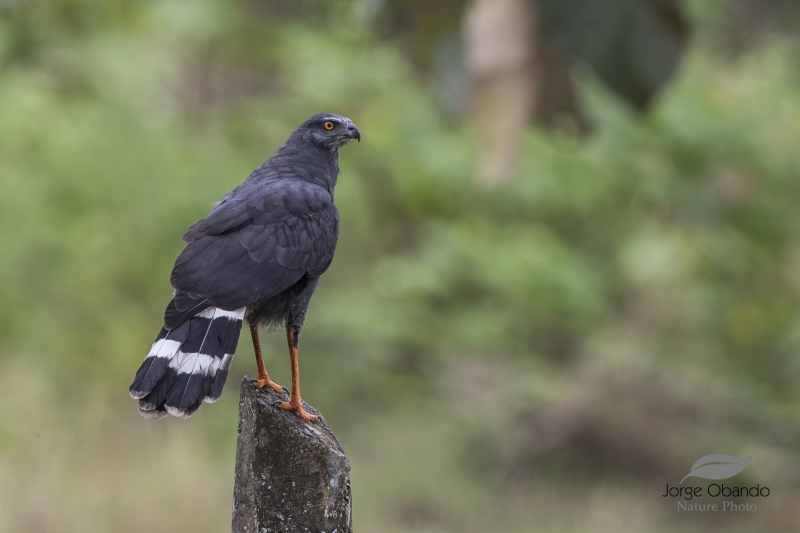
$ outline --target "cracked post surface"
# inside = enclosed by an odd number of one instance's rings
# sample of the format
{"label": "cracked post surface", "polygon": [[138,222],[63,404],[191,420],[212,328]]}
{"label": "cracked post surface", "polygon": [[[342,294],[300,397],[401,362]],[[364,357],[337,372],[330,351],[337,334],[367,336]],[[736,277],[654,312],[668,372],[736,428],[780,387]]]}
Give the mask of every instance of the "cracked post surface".
{"label": "cracked post surface", "polygon": [[[245,377],[242,382],[240,397],[232,528],[232,533],[283,533],[304,532],[347,533],[352,531],[350,477],[350,464],[338,440],[322,417],[314,424],[306,423],[294,413],[276,408],[273,403],[286,399],[269,388],[257,389],[252,385],[255,380]],[[320,414],[303,401],[305,409],[312,414]]]}

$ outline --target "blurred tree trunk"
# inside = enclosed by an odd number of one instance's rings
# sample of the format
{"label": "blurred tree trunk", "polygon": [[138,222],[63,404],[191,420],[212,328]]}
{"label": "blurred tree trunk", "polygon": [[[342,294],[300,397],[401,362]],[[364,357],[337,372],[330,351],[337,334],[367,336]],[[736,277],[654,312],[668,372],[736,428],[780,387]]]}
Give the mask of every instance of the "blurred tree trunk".
{"label": "blurred tree trunk", "polygon": [[477,176],[479,183],[489,189],[511,181],[516,174],[524,132],[531,119],[551,129],[559,126],[565,117],[572,121],[576,133],[587,133],[588,125],[577,99],[569,58],[555,42],[541,22],[537,3],[526,0],[472,0],[464,11],[462,32],[464,49],[465,67],[469,80],[468,119],[477,148],[478,167]]}
{"label": "blurred tree trunk", "polygon": [[509,181],[515,173],[519,158],[521,138],[536,102],[535,36],[538,30],[538,18],[533,6],[525,0],[471,0],[464,13],[463,28],[465,66],[470,81],[468,119],[476,142],[478,159],[477,178],[481,184],[490,188]]}

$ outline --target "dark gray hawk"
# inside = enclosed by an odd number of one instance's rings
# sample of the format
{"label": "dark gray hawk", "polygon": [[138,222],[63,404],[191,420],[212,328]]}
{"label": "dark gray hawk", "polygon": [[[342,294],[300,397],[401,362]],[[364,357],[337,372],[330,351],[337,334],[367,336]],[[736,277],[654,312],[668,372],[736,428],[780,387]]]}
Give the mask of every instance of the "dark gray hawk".
{"label": "dark gray hawk", "polygon": [[167,414],[187,419],[205,401],[211,404],[220,397],[237,344],[243,320],[249,323],[258,369],[257,388],[269,387],[281,394],[288,391],[271,380],[264,365],[258,334],[258,326],[286,326],[291,364],[292,388],[289,401],[278,402],[277,407],[294,411],[307,422],[317,420],[303,409],[300,393],[298,362],[298,342],[309,304],[320,277],[332,262],[339,231],[339,217],[333,194],[339,172],[338,159],[341,147],[360,136],[358,128],[346,117],[326,113],[313,116],[296,129],[275,154],[260,166],[240,185],[225,195],[205,218],[194,223],[183,236],[186,245],[176,260],[170,279],[175,292],[165,311],[164,325],[130,386],[130,395],[138,401],[140,415],[156,419]]}

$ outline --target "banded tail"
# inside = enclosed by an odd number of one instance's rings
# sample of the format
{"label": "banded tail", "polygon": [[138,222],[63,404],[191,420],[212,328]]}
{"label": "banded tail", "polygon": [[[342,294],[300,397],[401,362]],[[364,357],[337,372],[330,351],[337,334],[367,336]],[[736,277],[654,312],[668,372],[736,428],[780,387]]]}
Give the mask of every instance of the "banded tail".
{"label": "banded tail", "polygon": [[238,341],[245,311],[245,307],[231,312],[210,306],[172,330],[162,329],[138,371],[130,388],[131,397],[138,400],[139,412],[144,418],[160,418],[168,414],[185,419],[190,417],[199,407],[202,402],[212,403],[220,397]]}

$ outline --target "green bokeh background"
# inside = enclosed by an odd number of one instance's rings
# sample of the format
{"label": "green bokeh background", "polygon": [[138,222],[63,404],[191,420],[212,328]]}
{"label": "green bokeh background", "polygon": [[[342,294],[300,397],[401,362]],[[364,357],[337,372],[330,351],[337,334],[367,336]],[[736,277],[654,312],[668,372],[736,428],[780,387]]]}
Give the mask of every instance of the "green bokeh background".
{"label": "green bokeh background", "polygon": [[[476,185],[473,139],[430,82],[416,72],[400,44],[376,31],[373,1],[304,2],[302,15],[282,13],[280,2],[185,0],[138,2],[86,0],[0,2],[0,530],[12,532],[225,531],[230,522],[239,378],[256,373],[248,341],[243,336],[221,401],[204,407],[189,421],[140,419],[126,389],[158,330],[170,294],[169,275],[184,230],[274,151],[301,121],[320,110],[348,115],[359,126],[364,140],[343,150],[336,196],[342,219],[337,255],[312,302],[301,348],[303,395],[333,426],[351,460],[356,532],[795,531],[800,518],[800,357],[800,43],[787,20],[743,44],[731,39],[726,21],[735,2],[684,2],[694,34],[678,72],[646,115],[636,113],[585,72],[578,72],[580,97],[594,127],[587,138],[531,126],[524,137],[520,173],[511,184],[489,191]],[[770,487],[754,513],[677,514],[674,500],[662,498],[665,484],[677,485],[696,459],[713,452],[754,458],[735,483]],[[290,383],[283,335],[265,337],[266,364],[276,382]]]}

